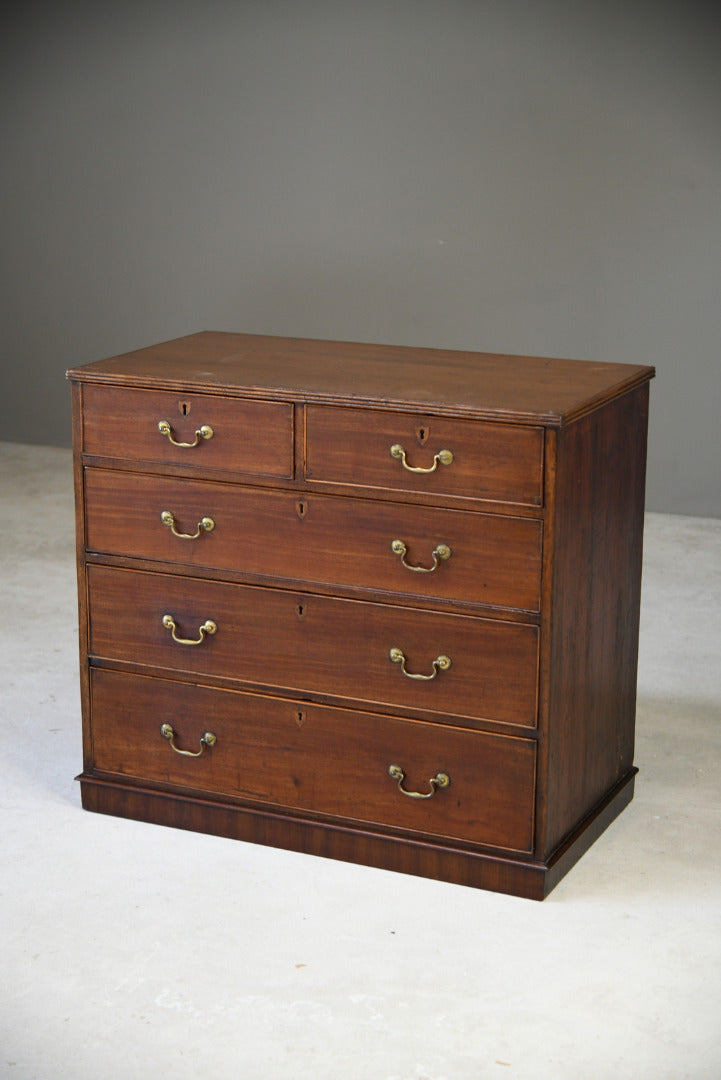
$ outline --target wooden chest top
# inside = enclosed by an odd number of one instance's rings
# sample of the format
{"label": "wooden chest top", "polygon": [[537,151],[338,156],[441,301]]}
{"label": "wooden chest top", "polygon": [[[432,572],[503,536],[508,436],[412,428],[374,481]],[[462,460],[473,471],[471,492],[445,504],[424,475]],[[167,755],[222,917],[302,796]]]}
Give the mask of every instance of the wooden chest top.
{"label": "wooden chest top", "polygon": [[394,408],[433,408],[435,413],[562,426],[653,377],[654,368],[618,363],[593,363],[575,360],[339,342],[205,331],[92,363],[68,373],[71,379],[165,389],[195,388],[202,391],[230,394],[242,390],[242,395],[343,404],[354,403]]}

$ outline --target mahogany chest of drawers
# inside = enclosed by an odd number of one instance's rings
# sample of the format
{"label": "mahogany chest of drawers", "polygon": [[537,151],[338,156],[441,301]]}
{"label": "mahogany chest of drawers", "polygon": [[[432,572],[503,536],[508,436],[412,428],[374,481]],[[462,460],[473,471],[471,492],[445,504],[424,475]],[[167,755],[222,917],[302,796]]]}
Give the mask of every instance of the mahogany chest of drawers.
{"label": "mahogany chest of drawers", "polygon": [[204,332],[69,371],[73,391],[84,753],[81,800],[88,809],[542,899],[632,797],[635,704],[648,397],[653,368]]}

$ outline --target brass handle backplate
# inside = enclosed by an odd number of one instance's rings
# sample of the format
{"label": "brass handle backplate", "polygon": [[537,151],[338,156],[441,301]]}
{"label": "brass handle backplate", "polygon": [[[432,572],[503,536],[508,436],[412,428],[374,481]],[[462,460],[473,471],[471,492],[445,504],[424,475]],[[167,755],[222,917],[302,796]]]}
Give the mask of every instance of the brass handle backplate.
{"label": "brass handle backplate", "polygon": [[179,532],[176,527],[176,518],[172,512],[165,510],[160,515],[161,522],[170,529],[173,535],[179,538],[193,540],[199,538],[203,532],[211,532],[215,527],[215,522],[211,517],[205,516],[198,522],[196,530],[194,534]]}
{"label": "brass handle backplate", "polygon": [[431,675],[416,674],[410,673],[405,669],[406,659],[403,651],[395,647],[390,649],[389,654],[389,659],[394,663],[400,664],[404,675],[410,679],[428,681],[435,679],[439,671],[447,671],[451,666],[451,658],[446,655],[439,655],[432,663],[433,671]]}
{"label": "brass handle backplate", "polygon": [[399,556],[402,564],[407,570],[422,573],[432,573],[439,567],[440,561],[444,561],[450,558],[451,554],[451,550],[449,546],[445,544],[439,544],[432,553],[433,562],[433,566],[429,567],[425,567],[420,565],[412,565],[406,562],[405,557],[407,550],[406,544],[401,539],[394,539],[391,544],[391,549],[393,553]]}
{"label": "brass handle backplate", "polygon": [[427,793],[416,792],[407,790],[402,786],[405,778],[404,770],[398,764],[391,764],[388,769],[388,773],[390,777],[397,781],[399,791],[404,795],[414,799],[428,799],[432,797],[438,788],[447,788],[450,784],[450,778],[446,772],[438,772],[435,777],[430,778],[429,782],[431,790]]}
{"label": "brass handle backplate", "polygon": [[436,471],[438,464],[449,465],[453,462],[453,453],[449,450],[443,449],[434,454],[433,465],[427,468],[421,467],[413,467],[407,463],[406,452],[403,446],[399,444],[395,444],[390,447],[390,453],[393,458],[401,461],[401,463],[407,471],[415,473],[432,473]]}
{"label": "brass handle backplate", "polygon": [[205,732],[200,739],[200,750],[196,752],[182,749],[175,745],[174,739],[176,734],[172,726],[168,723],[163,723],[160,729],[161,735],[169,741],[172,748],[175,752],[181,755],[191,757],[199,757],[204,751],[206,747],[211,747],[215,745],[217,741],[216,735],[211,732]]}
{"label": "brass handle backplate", "polygon": [[158,431],[167,438],[172,445],[183,448],[193,448],[199,445],[201,439],[208,440],[212,438],[214,433],[212,428],[208,425],[203,425],[194,432],[195,437],[193,442],[186,442],[176,441],[171,425],[168,420],[161,420],[158,424]]}
{"label": "brass handle backplate", "polygon": [[217,631],[217,625],[213,620],[207,619],[199,628],[199,639],[189,639],[178,637],[176,633],[177,625],[174,619],[171,615],[167,614],[162,617],[162,625],[171,632],[172,639],[178,644],[191,646],[200,645],[203,641],[206,635],[214,635]]}

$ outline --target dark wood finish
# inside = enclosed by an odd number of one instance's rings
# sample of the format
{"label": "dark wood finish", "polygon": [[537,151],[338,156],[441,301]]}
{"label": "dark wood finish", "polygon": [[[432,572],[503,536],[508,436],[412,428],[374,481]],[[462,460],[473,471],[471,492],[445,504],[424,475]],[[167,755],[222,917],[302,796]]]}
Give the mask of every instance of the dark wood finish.
{"label": "dark wood finish", "polygon": [[[419,722],[197,686],[172,689],[159,680],[97,669],[92,672],[92,694],[97,744],[94,763],[96,772],[235,797],[250,802],[375,824],[487,846],[530,852],[532,848],[535,781],[535,745],[534,741],[444,728],[440,745],[438,727]],[[450,785],[429,800],[405,797],[387,772],[390,764],[401,764],[409,790],[430,791],[429,778],[442,771],[450,776]],[[160,732],[162,722],[172,723],[180,748],[198,752],[200,738],[207,729],[217,736],[217,744],[194,759],[176,754]]]}
{"label": "dark wood finish", "polygon": [[289,812],[281,813],[223,802],[185,792],[180,800],[176,794],[150,789],[137,783],[122,783],[84,774],[80,778],[83,807],[88,810],[305,853],[314,856],[353,862],[384,869],[542,901],[594,842],[630,802],[634,790],[633,775],[588,816],[548,863],[482,852],[475,849],[406,836],[399,837],[387,832],[299,817]]}
{"label": "dark wood finish", "polygon": [[204,331],[70,370],[69,377],[116,386],[128,385],[179,392],[211,392],[231,396],[318,402],[353,406],[363,404],[418,412],[420,416],[452,415],[503,422],[516,421],[555,426],[569,423],[645,382],[653,375],[653,368],[634,365],[443,350]]}
{"label": "dark wood finish", "polygon": [[74,381],[71,385],[73,442],[74,449],[73,464],[76,535],[76,563],[79,619],[78,624],[78,635],[80,683],[80,697],[82,720],[82,732],[84,756],[86,762],[93,746],[92,716],[90,702],[89,671],[88,659],[89,653],[89,632],[87,616],[87,593],[86,570],[84,479],[83,455],[80,451],[83,444],[83,432],[82,385]]}
{"label": "dark wood finish", "polygon": [[[461,720],[473,728],[484,718],[527,727],[535,726],[538,655],[538,631],[536,626],[335,598],[285,590],[236,585],[185,576],[142,572],[92,565],[87,568],[90,597],[90,653],[93,659],[130,664],[189,678],[208,676],[253,687],[339,700],[347,699],[381,707],[394,706],[419,715]],[[441,654],[451,657],[451,667],[429,682],[409,678],[388,658],[391,648],[400,648],[406,656],[409,673],[431,675],[433,660]],[[199,628],[210,618],[219,628],[198,645],[178,645],[161,622],[167,613],[177,622],[176,636],[195,641]]]}
{"label": "dark wood finish", "polygon": [[[649,368],[204,332],[72,371],[74,418],[84,755],[82,804],[90,809],[542,899],[629,801],[634,789],[633,741]],[[408,544],[407,562],[424,565],[438,542],[450,545],[453,555],[429,575],[407,570],[389,548],[393,538]],[[219,742],[196,759],[177,755],[158,730],[164,721],[176,726],[178,746],[196,749],[202,732],[215,729]],[[454,462],[430,474],[410,473],[388,453],[393,441],[405,446],[410,463],[427,468],[440,448],[453,450]],[[452,783],[426,799],[406,798],[386,772],[390,763],[402,765],[407,789],[428,794],[430,777],[447,771]],[[167,418],[184,442],[204,423],[212,424],[215,437],[191,449],[173,447],[156,429]],[[178,516],[178,529],[192,533],[202,515],[217,517],[216,529],[192,541],[174,537],[158,518],[165,508]],[[388,657],[392,646],[403,649],[409,673],[428,674],[435,656],[448,654],[452,666],[429,681],[410,680]],[[198,645],[175,644],[160,620],[172,613],[182,637],[195,638],[204,619],[214,618],[219,630]]]}
{"label": "dark wood finish", "polygon": [[645,473],[645,444],[648,408],[647,384],[559,433],[558,439],[553,548],[554,561],[548,635],[550,645],[548,715],[542,722],[549,732],[543,749],[548,753],[545,826],[538,839],[543,855],[552,852],[583,813],[632,772],[633,765]]}
{"label": "dark wood finish", "polygon": [[[250,577],[271,578],[435,598],[536,612],[540,609],[541,521],[420,507],[282,491],[88,468],[85,475],[88,549],[94,552],[237,572]],[[451,556],[430,573],[407,570],[390,547],[397,537],[407,545],[406,563],[433,568],[432,553],[440,543],[450,546]],[[192,541],[175,537],[159,518],[166,509],[177,518],[176,530],[194,535],[202,518],[210,515],[216,527]]]}
{"label": "dark wood finish", "polygon": [[[228,472],[234,479],[237,474],[291,478],[293,474],[293,428],[292,409],[289,404],[231,399],[208,394],[156,392],[145,390],[112,388],[90,384],[83,387],[83,437],[85,454],[181,466],[190,472],[213,469]],[[178,447],[158,431],[158,422],[169,421],[175,442],[193,443],[200,426],[209,425],[213,432],[212,439],[198,439],[198,446]]]}
{"label": "dark wood finish", "polygon": [[[328,482],[407,493],[430,492],[443,501],[452,496],[540,506],[542,486],[543,428],[525,427],[448,419],[393,412],[308,406],[306,410],[306,479],[315,483]],[[429,469],[434,468],[434,455],[445,448],[453,453],[452,465],[437,464],[432,473],[412,473],[389,450],[395,443],[404,447],[409,467]]]}

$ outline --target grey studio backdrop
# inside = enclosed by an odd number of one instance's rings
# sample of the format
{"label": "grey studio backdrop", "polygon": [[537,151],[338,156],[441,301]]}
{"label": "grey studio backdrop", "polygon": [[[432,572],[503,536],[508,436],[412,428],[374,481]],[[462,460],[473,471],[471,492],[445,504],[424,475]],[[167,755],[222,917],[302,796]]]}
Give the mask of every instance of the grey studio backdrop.
{"label": "grey studio backdrop", "polygon": [[654,364],[646,505],[652,510],[721,517],[721,25],[719,4],[592,0],[223,0],[53,4],[12,2],[4,17],[0,79],[2,379],[0,439],[65,446],[71,441],[65,368],[203,328]]}

